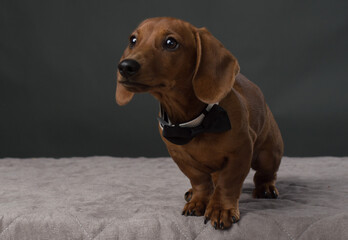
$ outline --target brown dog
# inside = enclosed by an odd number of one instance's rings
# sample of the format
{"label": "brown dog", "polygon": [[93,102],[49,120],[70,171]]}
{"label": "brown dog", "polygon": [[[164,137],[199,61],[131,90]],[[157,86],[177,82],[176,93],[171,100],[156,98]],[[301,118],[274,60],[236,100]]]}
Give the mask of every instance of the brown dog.
{"label": "brown dog", "polygon": [[[192,187],[185,195],[187,202],[183,210],[184,215],[205,216],[205,224],[209,219],[215,228],[226,229],[239,220],[240,216],[238,204],[243,182],[248,174],[250,167],[257,171],[254,176],[255,188],[252,195],[257,198],[277,198],[278,192],[275,186],[276,175],[283,153],[283,143],[280,131],[269,108],[266,104],[262,93],[259,88],[240,73],[239,65],[235,57],[215,38],[204,28],[197,28],[182,20],[164,17],[148,19],[142,22],[131,35],[129,45],[124,52],[119,65],[116,95],[116,100],[119,105],[124,105],[128,103],[136,92],[150,92],[161,104],[161,118],[165,114],[170,125],[170,129],[187,132],[184,125],[176,129],[179,124],[188,122],[192,120],[200,125],[198,127],[194,125],[191,132],[198,130],[198,134],[189,137],[187,142],[174,143],[161,135],[166,123],[160,125],[160,133],[171,156],[181,170],[190,180]],[[207,106],[216,106],[226,112],[212,116],[213,122],[225,118],[229,119],[227,126],[223,130],[211,131],[201,131],[205,126],[200,126],[206,124],[196,116],[208,116],[209,110]],[[205,109],[204,115],[200,114]]]}

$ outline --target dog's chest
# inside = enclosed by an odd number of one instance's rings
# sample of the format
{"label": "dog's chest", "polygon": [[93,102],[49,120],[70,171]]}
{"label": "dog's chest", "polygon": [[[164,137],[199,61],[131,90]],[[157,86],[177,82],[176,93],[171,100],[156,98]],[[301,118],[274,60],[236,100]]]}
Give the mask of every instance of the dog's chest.
{"label": "dog's chest", "polygon": [[227,152],[222,150],[221,148],[214,144],[194,143],[195,144],[190,144],[182,146],[175,145],[171,144],[167,144],[168,150],[170,154],[173,159],[179,166],[181,168],[186,166],[190,166],[198,170],[211,173],[221,169],[228,156]]}

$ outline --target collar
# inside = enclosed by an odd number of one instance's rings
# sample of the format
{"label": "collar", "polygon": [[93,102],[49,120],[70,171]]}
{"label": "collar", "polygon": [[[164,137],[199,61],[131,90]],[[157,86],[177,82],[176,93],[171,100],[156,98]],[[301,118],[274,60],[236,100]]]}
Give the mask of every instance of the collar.
{"label": "collar", "polygon": [[227,113],[222,107],[217,104],[209,104],[198,117],[188,122],[183,123],[179,124],[172,124],[169,119],[167,115],[160,105],[160,116],[158,117],[159,125],[162,130],[162,136],[172,143],[179,145],[183,145],[188,143],[195,137],[200,134],[205,133],[220,133],[225,132],[231,129],[229,118]]}
{"label": "collar", "polygon": [[211,109],[214,105],[218,105],[218,103],[214,103],[216,104],[209,104],[207,106],[202,112],[199,116],[194,119],[190,121],[178,124],[172,124],[167,114],[164,110],[162,106],[160,104],[160,116],[157,118],[159,122],[161,129],[163,129],[163,126],[168,126],[172,127],[177,126],[185,128],[194,127],[196,127],[201,124],[204,119],[206,115]]}

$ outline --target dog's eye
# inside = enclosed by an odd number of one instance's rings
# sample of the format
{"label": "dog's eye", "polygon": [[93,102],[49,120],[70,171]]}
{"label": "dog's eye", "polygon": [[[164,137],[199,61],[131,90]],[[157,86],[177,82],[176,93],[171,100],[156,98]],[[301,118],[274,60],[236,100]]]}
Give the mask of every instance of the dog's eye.
{"label": "dog's eye", "polygon": [[137,41],[137,40],[136,36],[132,35],[130,38],[130,40],[129,47],[132,48],[134,47]]}
{"label": "dog's eye", "polygon": [[166,39],[163,44],[163,48],[167,50],[175,50],[179,47],[179,43],[172,37],[170,37]]}

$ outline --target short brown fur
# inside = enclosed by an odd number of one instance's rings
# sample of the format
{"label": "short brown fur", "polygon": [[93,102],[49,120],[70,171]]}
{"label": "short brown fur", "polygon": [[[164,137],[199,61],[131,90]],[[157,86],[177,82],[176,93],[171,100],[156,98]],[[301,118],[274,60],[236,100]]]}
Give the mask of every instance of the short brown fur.
{"label": "short brown fur", "polygon": [[[184,205],[183,214],[188,215],[205,216],[215,228],[226,229],[239,220],[240,216],[238,204],[243,182],[252,167],[256,172],[254,178],[255,188],[252,195],[257,198],[276,198],[279,194],[275,186],[276,176],[283,153],[283,141],[278,127],[260,89],[239,72],[239,64],[235,57],[214,37],[204,28],[199,29],[184,21],[172,18],[151,18],[141,23],[133,33],[137,38],[137,44],[132,48],[127,47],[121,59],[135,59],[141,66],[139,72],[127,80],[118,73],[116,96],[117,103],[121,105],[128,103],[136,92],[149,92],[159,101],[167,113],[170,120],[175,124],[189,121],[198,116],[208,103],[219,103],[227,112],[232,126],[231,130],[223,133],[206,133],[196,136],[192,141],[185,145],[175,145],[162,137],[171,156],[181,170],[190,180],[192,187],[184,197],[188,202]],[[163,49],[162,44],[167,35],[174,37],[180,45],[178,49],[170,52]],[[132,84],[137,82],[143,85]]]}

